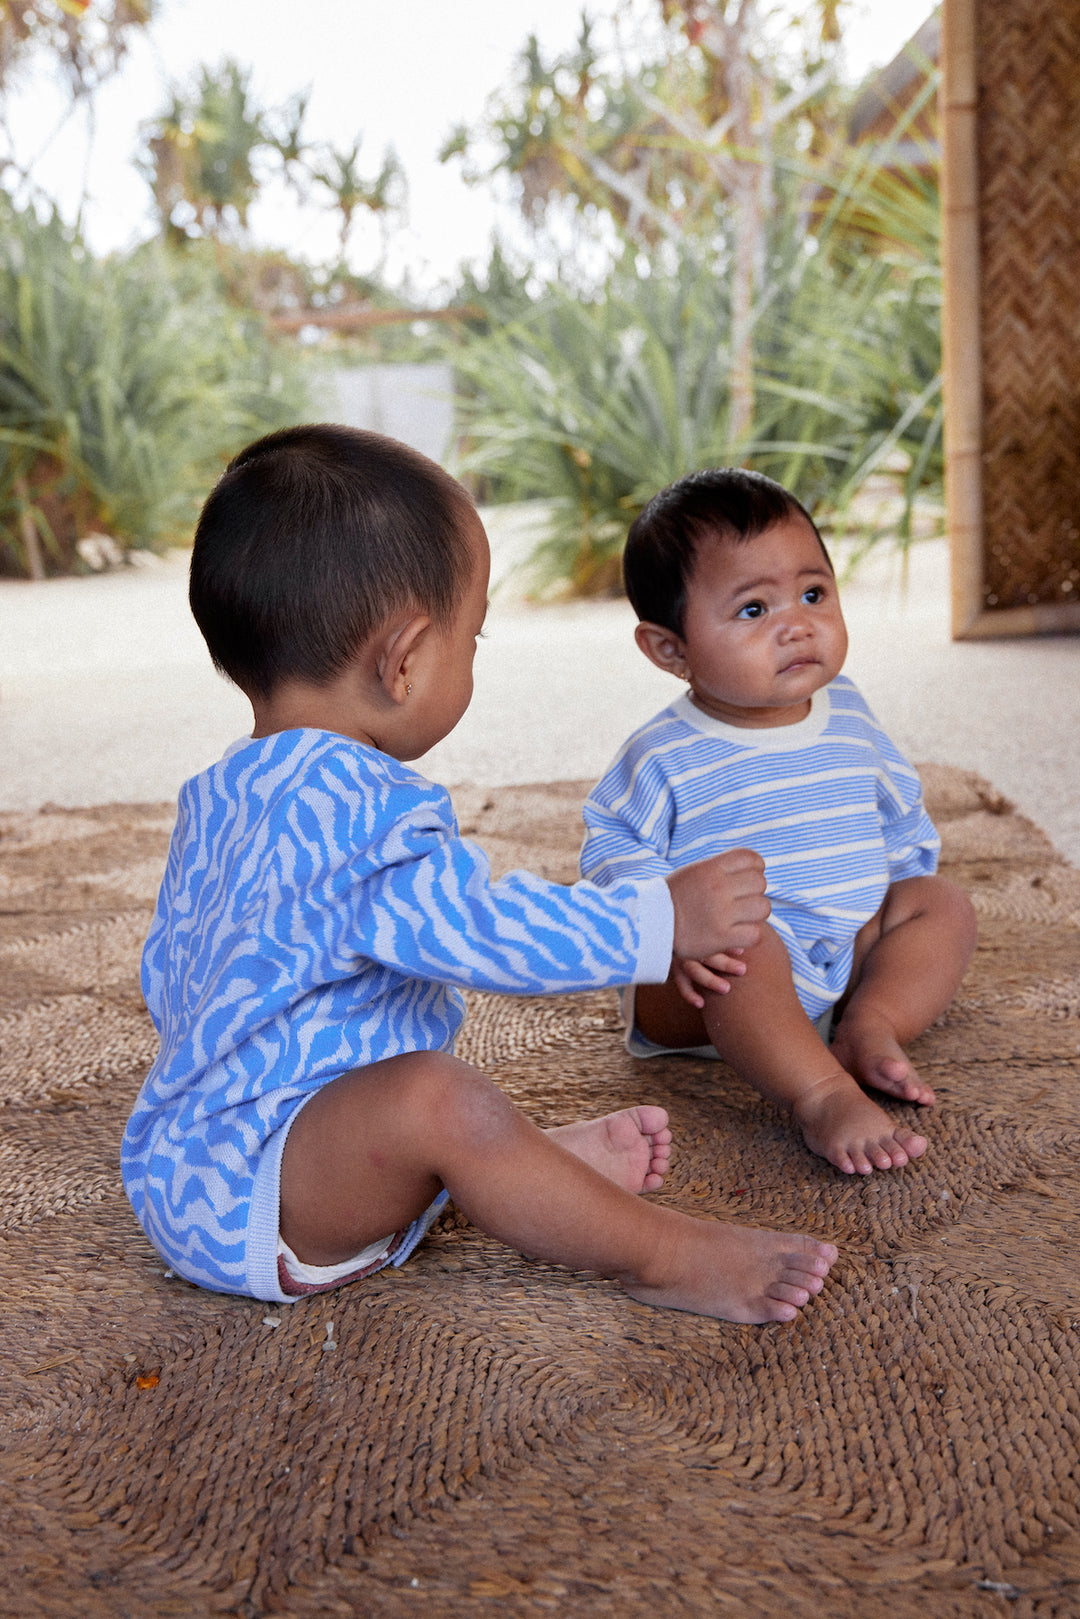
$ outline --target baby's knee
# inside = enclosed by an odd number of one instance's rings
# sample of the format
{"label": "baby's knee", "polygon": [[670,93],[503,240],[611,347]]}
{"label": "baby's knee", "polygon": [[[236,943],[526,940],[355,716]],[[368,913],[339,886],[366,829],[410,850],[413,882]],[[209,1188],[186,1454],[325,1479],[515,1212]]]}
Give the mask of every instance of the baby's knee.
{"label": "baby's knee", "polygon": [[464,1133],[475,1139],[505,1127],[507,1115],[515,1111],[502,1092],[484,1075],[467,1063],[445,1052],[417,1052],[397,1060],[403,1064],[401,1104],[415,1118],[425,1118],[442,1133]]}
{"label": "baby's knee", "polygon": [[757,1004],[760,996],[789,1000],[795,996],[791,951],[783,935],[769,924],[763,924],[758,942],[742,952],[747,970],[744,976],[730,978],[731,987],[727,995],[711,995],[707,997],[708,1004],[722,1015],[733,1016],[742,1005]]}
{"label": "baby's knee", "polygon": [[414,1112],[436,1111],[454,1105],[456,1098],[470,1091],[476,1081],[484,1077],[466,1063],[445,1051],[418,1051],[402,1055],[388,1061],[397,1071],[394,1077],[403,1106]]}
{"label": "baby's knee", "polygon": [[882,910],[884,930],[900,921],[927,918],[955,933],[960,940],[968,942],[974,947],[977,923],[974,907],[966,891],[950,879],[937,874],[904,879],[891,886]]}
{"label": "baby's knee", "polygon": [[952,880],[938,876],[934,881],[940,885],[940,900],[943,912],[948,918],[959,947],[966,951],[969,958],[976,948],[978,928],[976,911],[969,894]]}

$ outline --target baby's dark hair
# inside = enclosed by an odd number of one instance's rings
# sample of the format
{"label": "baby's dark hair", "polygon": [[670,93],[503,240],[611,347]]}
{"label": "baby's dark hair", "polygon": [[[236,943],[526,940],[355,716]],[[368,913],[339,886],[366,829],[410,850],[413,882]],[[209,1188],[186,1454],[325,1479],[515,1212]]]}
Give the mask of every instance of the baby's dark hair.
{"label": "baby's dark hair", "polygon": [[742,542],[755,538],[771,526],[795,515],[804,518],[816,536],[828,563],[828,555],[813,519],[796,497],[764,474],[737,468],[717,468],[695,472],[680,479],[655,495],[631,525],[623,555],[623,575],[626,593],[639,618],[683,634],[687,588],[699,543],[706,537]]}
{"label": "baby's dark hair", "polygon": [[216,666],[250,697],[267,698],[283,680],[295,678],[318,685],[327,684],[395,613],[416,609],[443,625],[451,619],[472,577],[473,557],[465,526],[474,509],[464,489],[440,467],[412,448],[377,434],[334,424],[310,424],[283,429],[254,442],[233,459],[205,503],[196,531],[190,571],[189,604]]}

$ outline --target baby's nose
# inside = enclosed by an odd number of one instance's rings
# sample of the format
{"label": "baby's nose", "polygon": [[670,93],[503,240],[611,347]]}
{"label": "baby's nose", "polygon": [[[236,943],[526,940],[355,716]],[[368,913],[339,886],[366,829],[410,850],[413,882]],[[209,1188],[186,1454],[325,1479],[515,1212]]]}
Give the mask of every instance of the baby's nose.
{"label": "baby's nose", "polygon": [[808,614],[803,603],[798,603],[783,614],[779,632],[785,639],[802,637],[812,632]]}

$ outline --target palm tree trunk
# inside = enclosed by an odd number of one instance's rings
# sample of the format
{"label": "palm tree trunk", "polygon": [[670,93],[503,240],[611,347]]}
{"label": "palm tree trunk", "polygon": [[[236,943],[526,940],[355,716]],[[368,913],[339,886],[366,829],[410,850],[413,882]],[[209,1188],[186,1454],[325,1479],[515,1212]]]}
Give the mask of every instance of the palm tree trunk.
{"label": "palm tree trunk", "polygon": [[39,534],[32,515],[30,493],[26,480],[22,477],[18,477],[13,480],[14,493],[20,504],[20,530],[24,548],[29,576],[32,580],[43,581],[46,576]]}
{"label": "palm tree trunk", "polygon": [[[771,104],[771,85],[750,58],[757,21],[755,0],[741,0],[730,22],[722,15],[726,7],[717,7],[716,23],[722,38],[721,70],[730,114],[735,173],[731,196],[733,205],[734,245],[731,294],[730,401],[729,436],[733,449],[740,447],[751,437],[755,410],[753,351],[753,332],[756,295],[764,267],[765,251],[764,191],[771,178],[771,131],[769,118],[755,117],[755,99]],[[762,132],[767,130],[769,150],[761,149]]]}
{"label": "palm tree trunk", "polygon": [[760,223],[756,218],[754,187],[741,165],[740,187],[733,197],[735,205],[735,244],[731,283],[730,396],[729,436],[733,449],[742,446],[750,436],[754,419],[753,318],[757,276],[756,267]]}

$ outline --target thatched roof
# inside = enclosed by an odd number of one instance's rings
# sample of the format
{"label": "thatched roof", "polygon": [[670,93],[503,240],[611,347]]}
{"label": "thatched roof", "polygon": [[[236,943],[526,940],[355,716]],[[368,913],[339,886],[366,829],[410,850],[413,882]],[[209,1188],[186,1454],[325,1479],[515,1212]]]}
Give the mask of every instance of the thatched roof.
{"label": "thatched roof", "polygon": [[849,119],[848,138],[854,144],[874,134],[887,134],[898,113],[906,107],[926,77],[928,66],[938,64],[941,47],[941,17],[936,11],[920,28],[890,63],[874,75],[857,98]]}

